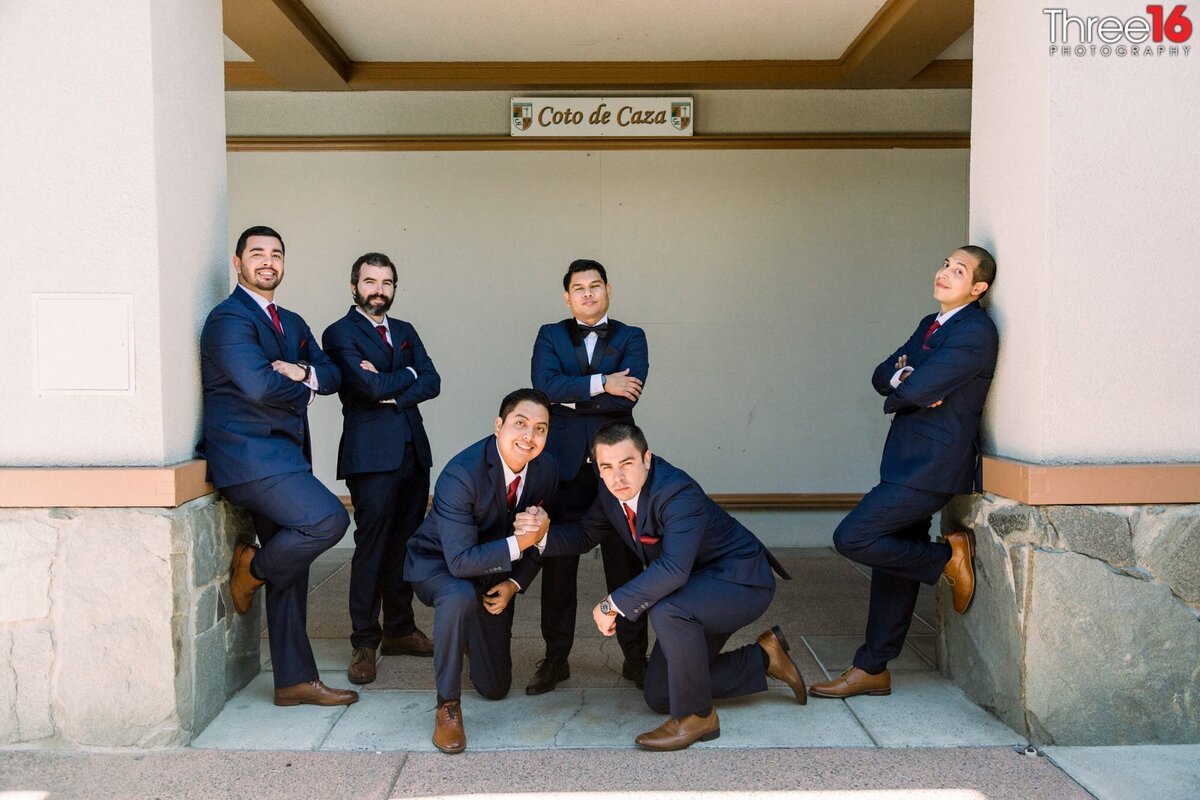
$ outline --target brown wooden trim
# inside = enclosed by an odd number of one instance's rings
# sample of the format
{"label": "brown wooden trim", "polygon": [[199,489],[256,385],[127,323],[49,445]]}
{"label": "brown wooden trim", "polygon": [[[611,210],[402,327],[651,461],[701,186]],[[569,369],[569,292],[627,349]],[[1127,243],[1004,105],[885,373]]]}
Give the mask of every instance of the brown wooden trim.
{"label": "brown wooden trim", "polygon": [[[709,495],[713,500],[724,508],[731,511],[800,511],[823,510],[847,510],[855,507],[864,495],[859,493],[726,493]],[[349,512],[354,511],[350,495],[342,495],[338,497]],[[433,501],[431,497],[425,511]]]}
{"label": "brown wooden trim", "polygon": [[[347,82],[332,89],[384,91],[548,91],[613,90],[670,91],[709,89],[813,89],[874,88],[867,85],[848,87],[844,67],[840,61],[780,61],[611,62],[350,62]],[[932,62],[913,76],[902,88],[971,88],[970,60],[944,60]],[[225,62],[225,88],[229,91],[280,90],[286,88],[255,62]]]}
{"label": "brown wooden trim", "polygon": [[947,59],[933,61],[906,84],[904,88],[911,89],[934,89],[971,88],[973,76],[973,61],[969,59],[963,59],[953,60]]}
{"label": "brown wooden trim", "polygon": [[1157,463],[1105,465],[1089,464],[1061,465],[1041,465],[986,455],[983,460],[983,487],[986,492],[1009,498],[1028,505],[1124,505],[1200,503],[1200,463],[1173,464]]}
{"label": "brown wooden trim", "polygon": [[[284,90],[346,90],[346,80],[350,73],[351,62],[340,46],[300,0],[223,0],[223,25],[225,34],[253,59],[255,63]],[[229,72],[227,68],[226,73],[228,87]]]}
{"label": "brown wooden trim", "polygon": [[487,136],[227,136],[227,151],[232,152],[279,152],[351,151],[358,152],[403,151],[500,151],[579,150],[715,149],[964,149],[970,146],[969,134],[846,133],[842,134],[815,134],[641,138],[583,137],[576,138]]}
{"label": "brown wooden trim", "polygon": [[199,459],[162,467],[0,468],[0,508],[108,507],[138,508],[143,507],[172,508],[216,491],[206,480],[206,463]]}
{"label": "brown wooden trim", "polygon": [[843,69],[842,84],[847,88],[900,88],[911,81],[972,26],[974,17],[973,0],[888,0],[846,50],[841,59]]}

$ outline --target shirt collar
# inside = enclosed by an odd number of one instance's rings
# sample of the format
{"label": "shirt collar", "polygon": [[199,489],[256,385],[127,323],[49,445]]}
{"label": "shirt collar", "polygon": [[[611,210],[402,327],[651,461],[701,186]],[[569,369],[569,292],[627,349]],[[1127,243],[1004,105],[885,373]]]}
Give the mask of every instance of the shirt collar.
{"label": "shirt collar", "polygon": [[523,491],[528,468],[528,461],[524,468],[518,473],[513,472],[507,465],[499,449],[498,438],[495,443],[497,455],[499,456],[501,465],[504,472],[504,483],[505,487],[511,484],[514,478],[520,477],[521,481],[518,487],[518,495],[520,495]]}
{"label": "shirt collar", "polygon": [[[606,313],[596,324],[596,325],[608,323],[608,317]],[[574,319],[578,325],[586,325],[587,323],[582,322],[577,318]],[[592,336],[592,333],[587,334]],[[594,327],[593,325],[588,327]]]}
{"label": "shirt collar", "polygon": [[243,291],[253,299],[264,312],[269,314],[267,310],[268,305],[273,304],[274,300],[268,300],[260,295],[248,289],[239,282],[236,286]]}
{"label": "shirt collar", "polygon": [[967,303],[963,305],[942,313],[937,316],[936,320],[939,325],[939,327],[943,325],[952,317],[971,303]]}
{"label": "shirt collar", "polygon": [[361,307],[356,305],[355,310],[359,313],[374,327],[383,324],[390,332],[390,327],[386,315],[385,315],[383,323],[378,323],[373,319],[367,313],[363,311]]}
{"label": "shirt collar", "polygon": [[620,501],[631,509],[636,516],[637,513],[638,503],[640,496],[640,492],[628,501]]}

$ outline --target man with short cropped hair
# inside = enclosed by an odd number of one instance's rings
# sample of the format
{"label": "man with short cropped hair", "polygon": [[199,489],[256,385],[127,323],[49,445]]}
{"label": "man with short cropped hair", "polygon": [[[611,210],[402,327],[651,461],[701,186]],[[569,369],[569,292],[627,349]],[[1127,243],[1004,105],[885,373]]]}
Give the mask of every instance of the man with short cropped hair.
{"label": "man with short cropped hair", "polygon": [[[578,520],[594,501],[599,483],[590,455],[593,436],[605,423],[616,420],[633,422],[633,410],[640,398],[649,368],[646,338],[642,329],[607,317],[612,292],[604,266],[590,258],[573,260],[563,278],[563,299],[572,316],[540,328],[534,345],[531,366],[533,385],[551,399],[553,421],[546,449],[557,460],[560,472],[560,488],[547,510],[556,521]],[[540,695],[570,677],[568,658],[574,641],[577,601],[578,555],[566,555],[542,560],[541,630],[546,652],[525,692]],[[624,656],[621,674],[641,688],[644,682],[648,641],[645,621],[620,620],[616,635]],[[606,582],[610,590],[631,580],[642,568],[634,555],[614,539],[600,543]]]}
{"label": "man with short cropped hair", "polygon": [[995,259],[982,247],[967,245],[952,252],[935,272],[933,295],[941,310],[922,319],[908,341],[876,366],[871,383],[884,398],[883,413],[894,414],[881,461],[880,481],[834,531],[834,545],[841,555],[872,568],[866,641],[855,654],[852,665],[835,679],[814,684],[810,692],[817,697],[844,698],[863,694],[881,696],[892,692],[888,663],[900,654],[910,625],[921,583],[932,585],[943,578],[951,585],[955,612],[965,613],[974,594],[973,535],[961,532],[948,534],[944,543],[929,541],[930,520],[955,494],[970,493],[979,482],[979,424],[998,355],[997,329],[979,303],[996,278]]}
{"label": "man with short cropped hair", "polygon": [[438,695],[433,742],[442,753],[461,753],[467,745],[461,706],[461,676],[464,648],[470,648],[470,678],[477,692],[486,699],[505,698],[512,683],[511,637],[515,594],[527,588],[538,570],[538,555],[534,547],[545,535],[548,524],[544,513],[524,527],[513,526],[517,511],[539,509],[554,495],[558,471],[553,458],[541,458],[550,424],[550,402],[535,389],[519,389],[504,397],[491,434],[451,458],[435,484],[432,508],[408,544],[403,578],[411,582],[419,600],[434,609],[434,668]]}
{"label": "man with short cropped hair", "polygon": [[338,453],[337,478],[347,481],[356,521],[349,593],[352,656],[347,673],[352,684],[366,684],[375,680],[377,650],[384,655],[433,656],[433,644],[415,624],[412,607],[412,587],[402,576],[407,541],[423,518],[429,496],[431,449],[418,405],[439,395],[441,378],[412,324],[387,315],[397,293],[397,268],[388,256],[381,253],[366,253],[353,263],[349,285],[355,306],[325,330],[322,338],[325,349],[344,377],[339,391],[344,422]]}
{"label": "man with short cropped hair", "polygon": [[200,347],[204,404],[202,454],[207,461],[210,480],[226,500],[250,512],[261,547],[241,542],[234,547],[229,588],[235,611],[248,614],[258,587],[266,586],[266,608],[276,705],[347,705],[359,699],[356,692],[327,687],[320,679],[306,631],[308,582],[310,563],[344,536],[350,520],[341,502],[313,475],[307,407],[316,393],[329,394],[337,391],[341,375],[299,315],[275,304],[273,296],[284,275],[284,245],[279,233],[266,226],[254,226],[240,234],[232,261],[239,282],[229,297],[214,308],[204,324]]}
{"label": "man with short cropped hair", "polygon": [[[720,736],[720,723],[712,701],[766,691],[768,676],[786,682],[800,705],[806,702],[805,682],[788,652],[789,646],[779,625],[767,630],[752,644],[721,653],[730,635],[759,618],[771,603],[776,586],[772,570],[788,578],[781,565],[754,535],[713,502],[689,475],[652,453],[641,430],[628,422],[611,422],[595,436],[593,457],[603,484],[593,504],[578,522],[554,522],[544,544],[544,557],[585,552],[608,537],[615,537],[646,569],[602,599],[593,610],[593,619],[602,635],[613,636],[619,618],[649,619],[657,635],[645,676],[644,697],[650,708],[670,716],[660,727],[637,736],[634,742],[643,749],[659,751],[679,750]],[[517,528],[533,527],[547,515],[536,507],[517,516]]]}

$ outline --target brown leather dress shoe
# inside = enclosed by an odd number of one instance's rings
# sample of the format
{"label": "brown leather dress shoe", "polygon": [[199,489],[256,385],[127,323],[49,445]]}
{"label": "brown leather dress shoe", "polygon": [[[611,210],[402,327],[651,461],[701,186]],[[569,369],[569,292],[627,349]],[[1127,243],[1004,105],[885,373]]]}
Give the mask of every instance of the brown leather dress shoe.
{"label": "brown leather dress shoe", "polygon": [[274,705],[279,706],[293,706],[303,704],[326,706],[348,705],[357,702],[359,696],[357,692],[328,687],[319,680],[309,682],[281,688],[276,688],[274,694]]}
{"label": "brown leather dress shoe", "polygon": [[463,724],[460,701],[456,700],[443,702],[437,707],[435,729],[432,739],[435,746],[444,753],[455,754],[463,752],[466,747],[466,738]]}
{"label": "brown leather dress shoe", "polygon": [[707,718],[696,715],[689,715],[681,719],[670,718],[665,723],[655,730],[641,734],[635,738],[635,743],[643,749],[655,751],[673,751],[685,749],[697,741],[709,741],[718,738],[720,734],[719,718],[714,708]]}
{"label": "brown leather dress shoe", "polygon": [[788,654],[790,648],[779,625],[758,636],[757,643],[768,655],[767,676],[783,681],[792,689],[799,704],[804,705],[807,701],[807,693],[803,678],[793,660]]}
{"label": "brown leather dress shoe", "polygon": [[845,698],[865,694],[873,696],[883,696],[890,695],[890,674],[886,669],[879,674],[870,674],[856,667],[851,667],[842,673],[839,677],[829,681],[814,683],[808,690],[814,696],[830,698]]}
{"label": "brown leather dress shoe", "polygon": [[381,645],[381,652],[383,656],[406,655],[431,658],[434,654],[434,644],[420,629],[414,629],[413,633],[400,637],[392,637],[384,636]]}
{"label": "brown leather dress shoe", "polygon": [[354,649],[351,663],[348,668],[347,675],[351,683],[358,685],[370,683],[376,679],[376,649],[361,647]]}
{"label": "brown leather dress shoe", "polygon": [[957,613],[962,614],[967,610],[973,598],[975,587],[975,581],[973,561],[974,553],[974,540],[973,533],[954,532],[946,535],[944,539],[951,547],[952,555],[943,572],[943,577],[952,589],[953,607]]}
{"label": "brown leather dress shoe", "polygon": [[250,564],[258,549],[254,544],[239,543],[234,547],[230,570],[230,592],[235,611],[240,614],[246,614],[251,610],[254,593],[266,582],[253,576],[250,570]]}

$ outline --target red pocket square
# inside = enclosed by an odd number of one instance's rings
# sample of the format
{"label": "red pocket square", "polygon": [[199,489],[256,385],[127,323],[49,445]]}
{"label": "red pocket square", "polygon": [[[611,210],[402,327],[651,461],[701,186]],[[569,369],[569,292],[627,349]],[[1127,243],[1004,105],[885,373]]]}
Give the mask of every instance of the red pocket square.
{"label": "red pocket square", "polygon": [[639,538],[643,545],[656,545],[660,543],[661,537],[657,536],[641,535]]}
{"label": "red pocket square", "polygon": [[400,344],[399,348],[400,350],[404,350],[409,348],[409,344],[406,340]]}
{"label": "red pocket square", "polygon": [[306,346],[307,342],[307,338],[306,337],[301,339],[299,346],[300,348],[304,348]]}

